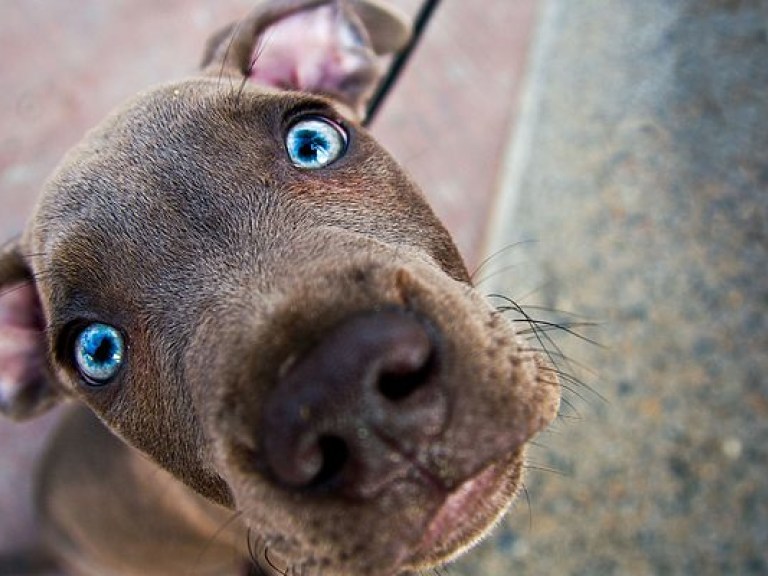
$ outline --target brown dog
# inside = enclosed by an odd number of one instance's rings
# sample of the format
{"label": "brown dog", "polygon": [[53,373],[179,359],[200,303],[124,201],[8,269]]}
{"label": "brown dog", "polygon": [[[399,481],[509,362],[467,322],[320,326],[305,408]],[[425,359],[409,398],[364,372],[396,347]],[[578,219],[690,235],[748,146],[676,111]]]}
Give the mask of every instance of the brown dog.
{"label": "brown dog", "polygon": [[65,397],[79,401],[64,421],[41,468],[38,501],[47,547],[69,573],[83,575],[238,574],[256,562],[277,573],[390,576],[439,564],[468,548],[508,508],[521,483],[524,444],[556,416],[560,387],[537,355],[527,350],[506,320],[475,291],[454,245],[413,184],[356,121],[378,79],[377,57],[400,48],[409,36],[400,18],[374,1],[273,0],[211,40],[201,77],[156,88],[140,95],[114,113],[69,153],[49,182],[24,235],[0,252],[0,408],[12,418],[32,417]]}

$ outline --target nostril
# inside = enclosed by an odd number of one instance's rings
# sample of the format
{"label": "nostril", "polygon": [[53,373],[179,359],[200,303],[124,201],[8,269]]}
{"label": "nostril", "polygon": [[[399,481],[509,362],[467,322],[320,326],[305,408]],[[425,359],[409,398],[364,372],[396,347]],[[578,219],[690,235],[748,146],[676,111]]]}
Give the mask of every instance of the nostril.
{"label": "nostril", "polygon": [[340,477],[349,459],[349,449],[347,443],[341,438],[337,436],[321,436],[318,441],[319,448],[322,456],[322,464],[321,468],[310,484],[311,487],[320,487],[331,483]]}
{"label": "nostril", "polygon": [[391,369],[383,371],[379,378],[378,387],[379,393],[387,399],[393,402],[402,401],[409,397],[417,390],[427,383],[433,370],[434,360],[434,355],[429,355],[420,367],[410,367],[406,369],[395,370]]}
{"label": "nostril", "polygon": [[399,311],[380,311],[350,318],[326,334],[319,343],[278,373],[275,387],[264,401],[262,414],[263,446],[265,462],[275,481],[287,488],[315,491],[339,491],[352,495],[371,494],[384,482],[398,474],[399,460],[388,454],[392,443],[406,450],[415,450],[441,432],[447,417],[447,398],[442,381],[442,358],[439,335],[425,319]]}

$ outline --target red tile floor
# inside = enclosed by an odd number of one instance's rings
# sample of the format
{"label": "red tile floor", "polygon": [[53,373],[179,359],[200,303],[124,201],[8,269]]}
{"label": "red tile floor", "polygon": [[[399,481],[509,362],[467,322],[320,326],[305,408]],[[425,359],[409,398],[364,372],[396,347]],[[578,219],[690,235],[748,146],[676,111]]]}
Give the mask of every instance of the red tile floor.
{"label": "red tile floor", "polygon": [[[0,51],[4,56],[0,74],[0,202],[0,241],[21,230],[42,183],[65,150],[117,103],[144,87],[194,72],[206,34],[246,13],[254,0],[132,0],[82,0],[76,4],[6,0],[0,3]],[[533,32],[537,0],[486,0],[482,2],[444,2],[428,30],[424,42],[372,129],[422,187],[440,217],[446,222],[471,267],[482,257],[485,230],[495,193],[502,156],[511,133],[529,42]],[[32,543],[36,534],[30,511],[30,484],[33,464],[56,417],[56,413],[22,426],[0,420],[0,553]],[[394,4],[413,15],[420,0],[392,0]]]}

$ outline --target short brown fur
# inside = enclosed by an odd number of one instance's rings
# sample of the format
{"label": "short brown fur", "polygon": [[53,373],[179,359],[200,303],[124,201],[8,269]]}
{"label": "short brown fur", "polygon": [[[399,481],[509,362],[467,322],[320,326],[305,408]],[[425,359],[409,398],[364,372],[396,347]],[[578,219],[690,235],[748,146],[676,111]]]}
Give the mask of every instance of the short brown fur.
{"label": "short brown fur", "polygon": [[[6,402],[5,412],[22,418],[63,397],[78,402],[64,421],[41,468],[38,495],[47,546],[69,572],[80,575],[236,574],[246,566],[254,549],[264,568],[270,563],[296,574],[389,576],[440,564],[474,542],[509,505],[520,485],[524,444],[556,417],[560,388],[536,355],[525,348],[511,326],[475,291],[455,246],[417,188],[349,113],[357,103],[332,101],[325,96],[239,84],[240,71],[226,64],[227,47],[234,25],[208,51],[206,76],[163,86],[141,94],[117,110],[68,154],[48,183],[25,234],[0,255],[0,286],[5,290],[32,285],[45,326],[45,393],[22,403],[22,393]],[[263,406],[292,364],[300,362],[350,319],[388,311],[413,317],[427,325],[439,358],[439,394],[448,410],[427,441],[406,435],[365,444],[370,454],[351,491],[296,489],[275,478],[264,452]],[[71,326],[95,320],[119,327],[128,342],[127,360],[116,380],[104,387],[85,386],[74,365],[69,347]],[[349,141],[345,155],[322,170],[301,170],[289,161],[282,138],[293,121],[311,113],[345,126]],[[482,475],[483,494],[450,529],[434,527],[448,499]],[[394,480],[377,484],[373,474],[391,474]]]}

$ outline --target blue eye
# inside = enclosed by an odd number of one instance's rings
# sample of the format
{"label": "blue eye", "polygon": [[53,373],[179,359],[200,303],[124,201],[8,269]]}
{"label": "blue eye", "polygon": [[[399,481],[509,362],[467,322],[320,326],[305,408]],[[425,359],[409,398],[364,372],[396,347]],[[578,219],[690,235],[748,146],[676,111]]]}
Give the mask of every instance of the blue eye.
{"label": "blue eye", "polygon": [[327,166],[343,155],[346,150],[347,140],[345,132],[335,122],[318,117],[310,117],[301,120],[294,124],[287,133],[285,143],[288,154],[294,165],[300,168],[311,169],[318,169]]}
{"label": "blue eye", "polygon": [[105,324],[93,323],[80,332],[75,342],[75,358],[78,369],[84,378],[92,385],[103,385],[116,375],[123,362],[125,348],[123,339],[120,333],[114,328]]}

